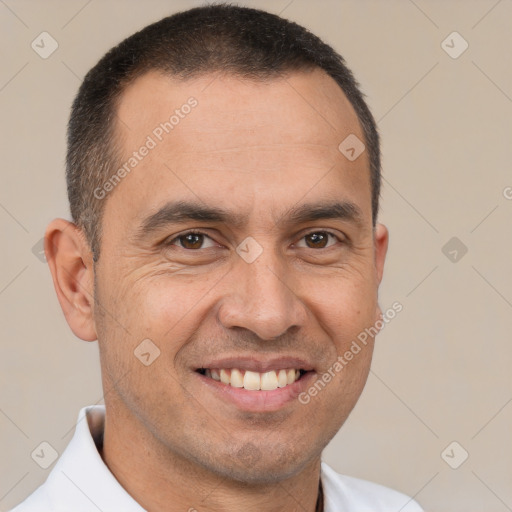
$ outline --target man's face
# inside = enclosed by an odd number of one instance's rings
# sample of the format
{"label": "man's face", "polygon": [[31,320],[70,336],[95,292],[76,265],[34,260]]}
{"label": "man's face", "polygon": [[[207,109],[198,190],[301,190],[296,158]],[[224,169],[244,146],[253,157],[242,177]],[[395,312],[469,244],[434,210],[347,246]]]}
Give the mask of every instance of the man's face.
{"label": "man's face", "polygon": [[[350,133],[364,139],[353,108],[333,80],[318,70],[262,83],[235,78],[207,76],[183,82],[153,73],[141,77],[125,91],[117,111],[123,163],[151,137],[156,144],[106,198],[100,259],[95,270],[95,327],[100,346],[104,385],[110,390],[105,399],[113,424],[128,420],[139,427],[140,441],[159,448],[159,453],[199,465],[204,469],[245,482],[264,482],[289,477],[316,460],[352,410],[366,382],[373,347],[371,341],[305,405],[298,400],[299,393],[307,391],[345,353],[361,331],[375,323],[379,313],[377,295],[386,247],[386,229],[372,230],[371,193],[367,151],[351,162],[337,148]],[[198,105],[181,110],[179,122],[159,139],[154,130],[192,97]],[[246,387],[261,385],[260,374],[276,371],[265,376],[263,386],[277,389],[259,390],[240,388],[247,370]],[[133,353],[150,352],[140,359],[148,361],[155,356],[153,343],[161,353],[148,367]],[[214,379],[221,369],[223,381],[230,375],[230,384]]]}

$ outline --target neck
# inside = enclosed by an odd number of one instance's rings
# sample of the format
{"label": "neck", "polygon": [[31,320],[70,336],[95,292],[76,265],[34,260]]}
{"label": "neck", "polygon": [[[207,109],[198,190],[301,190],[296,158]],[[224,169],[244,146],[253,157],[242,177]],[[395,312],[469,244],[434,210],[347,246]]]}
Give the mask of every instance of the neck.
{"label": "neck", "polygon": [[157,442],[157,440],[132,418],[119,418],[106,416],[103,447],[100,453],[105,463],[124,489],[145,509],[151,512],[187,511],[208,510],[212,512],[237,512],[241,510],[249,512],[276,512],[284,510],[301,510],[301,512],[316,512],[319,495],[320,467],[320,458],[316,459],[292,476],[280,481],[263,484],[253,484],[229,480],[224,475],[213,474],[205,468],[170,451]]}

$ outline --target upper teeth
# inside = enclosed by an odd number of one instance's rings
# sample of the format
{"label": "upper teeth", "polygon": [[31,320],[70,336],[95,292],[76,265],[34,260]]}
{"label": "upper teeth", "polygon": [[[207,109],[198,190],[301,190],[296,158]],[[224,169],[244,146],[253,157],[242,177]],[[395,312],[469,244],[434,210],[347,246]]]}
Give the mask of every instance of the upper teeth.
{"label": "upper teeth", "polygon": [[276,371],[274,370],[263,373],[255,372],[247,370],[241,370],[235,368],[231,369],[205,369],[205,376],[209,377],[215,380],[234,387],[243,388],[247,390],[272,390],[283,387],[287,385],[292,384],[300,377],[300,370],[296,369],[283,369]]}

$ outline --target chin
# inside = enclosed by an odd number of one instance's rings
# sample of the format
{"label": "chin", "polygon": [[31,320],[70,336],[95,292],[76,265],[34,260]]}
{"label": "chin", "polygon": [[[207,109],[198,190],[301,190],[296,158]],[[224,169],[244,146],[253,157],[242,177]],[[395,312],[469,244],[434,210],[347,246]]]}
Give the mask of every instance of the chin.
{"label": "chin", "polygon": [[233,465],[220,469],[219,474],[227,479],[251,486],[256,486],[274,484],[288,479],[299,473],[301,468],[297,468],[295,464],[291,464],[278,466],[274,462],[267,464],[259,464],[255,467],[241,467]]}
{"label": "chin", "polygon": [[[246,443],[236,451],[227,457],[220,457],[213,462],[214,467],[208,468],[212,471],[228,479],[249,485],[266,485],[286,480],[301,472],[315,457],[305,458],[304,453],[300,454],[295,451],[291,450],[285,453],[281,453],[275,449],[271,450],[265,449],[264,451],[251,443]],[[219,460],[229,461],[228,464],[219,465]]]}

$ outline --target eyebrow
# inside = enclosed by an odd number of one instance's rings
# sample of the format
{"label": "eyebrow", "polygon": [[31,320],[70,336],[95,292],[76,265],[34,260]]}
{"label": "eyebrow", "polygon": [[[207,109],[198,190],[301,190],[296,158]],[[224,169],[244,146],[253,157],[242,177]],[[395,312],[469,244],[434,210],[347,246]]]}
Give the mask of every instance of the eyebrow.
{"label": "eyebrow", "polygon": [[292,207],[286,214],[281,217],[282,221],[287,224],[298,223],[296,224],[319,220],[336,219],[350,222],[360,226],[364,223],[363,218],[364,218],[362,210],[355,203],[348,201],[331,201],[333,202],[311,203],[307,203],[296,207]]}
{"label": "eyebrow", "polygon": [[189,221],[212,222],[231,224],[237,226],[243,224],[244,219],[239,215],[237,215],[223,208],[211,206],[207,206],[203,204],[187,201],[178,201],[167,203],[155,213],[145,218],[138,229],[138,236],[144,236],[151,232],[156,231],[170,224],[177,224]]}
{"label": "eyebrow", "polygon": [[[178,224],[193,221],[212,223],[222,223],[237,227],[243,226],[247,221],[247,217],[220,207],[206,205],[189,201],[166,202],[157,212],[146,217],[141,223],[136,234],[136,238],[142,238],[171,224]],[[335,219],[351,222],[359,227],[363,225],[363,214],[361,209],[355,204],[349,201],[330,201],[332,202],[308,203],[293,207],[278,218],[276,224],[292,225],[320,220]]]}

